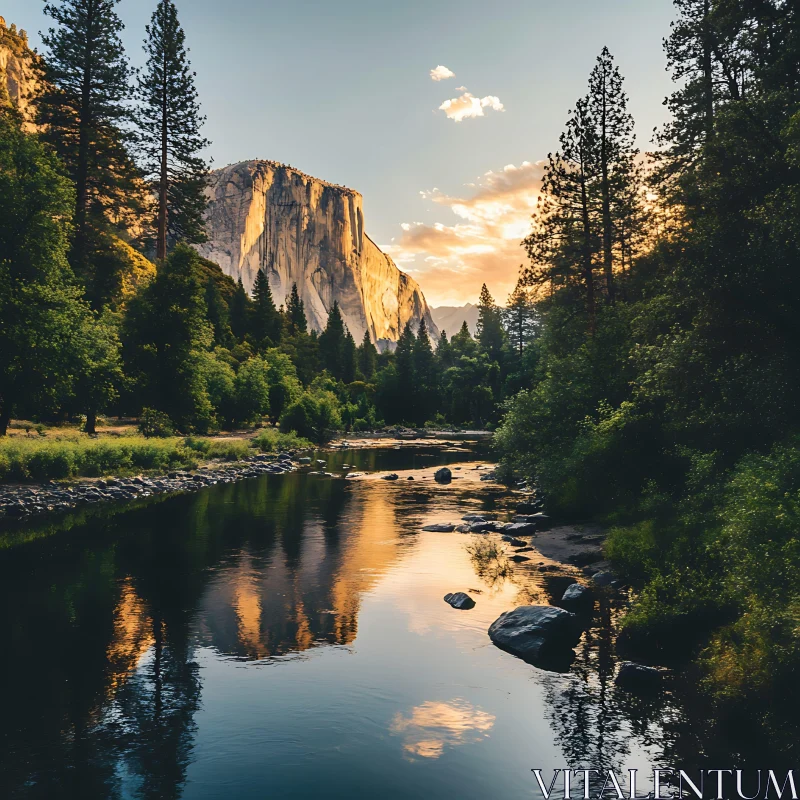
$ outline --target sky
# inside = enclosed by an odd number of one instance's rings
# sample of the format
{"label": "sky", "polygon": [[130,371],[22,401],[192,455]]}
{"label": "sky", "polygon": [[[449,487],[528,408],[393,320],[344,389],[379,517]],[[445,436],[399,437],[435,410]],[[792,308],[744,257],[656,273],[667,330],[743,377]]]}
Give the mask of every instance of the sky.
{"label": "sky", "polygon": [[[288,163],[315,177],[354,188],[363,195],[366,232],[405,270],[418,280],[431,306],[475,302],[483,282],[501,304],[512,289],[525,254],[519,243],[528,230],[545,159],[556,147],[569,110],[585,91],[589,73],[603,46],[608,46],[622,71],[642,150],[651,146],[652,130],[667,120],[663,101],[671,86],[662,45],[674,14],[670,0],[289,0],[176,0],[207,121],[204,133],[213,142],[208,153],[216,167],[257,157]],[[142,39],[156,0],[121,0],[118,11],[126,27],[123,37],[132,65],[143,64]],[[3,0],[5,20],[27,30],[33,47],[40,43],[38,32],[50,26],[41,0]]]}

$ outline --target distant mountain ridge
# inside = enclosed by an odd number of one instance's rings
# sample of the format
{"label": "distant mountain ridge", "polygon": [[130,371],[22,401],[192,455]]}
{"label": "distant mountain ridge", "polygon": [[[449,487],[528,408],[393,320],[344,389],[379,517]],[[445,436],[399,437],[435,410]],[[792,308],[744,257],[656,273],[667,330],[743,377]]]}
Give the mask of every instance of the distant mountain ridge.
{"label": "distant mountain ridge", "polygon": [[476,304],[468,303],[463,306],[450,306],[430,307],[431,315],[438,329],[446,331],[448,339],[460,330],[465,321],[473,337],[477,331],[478,313],[479,309]]}

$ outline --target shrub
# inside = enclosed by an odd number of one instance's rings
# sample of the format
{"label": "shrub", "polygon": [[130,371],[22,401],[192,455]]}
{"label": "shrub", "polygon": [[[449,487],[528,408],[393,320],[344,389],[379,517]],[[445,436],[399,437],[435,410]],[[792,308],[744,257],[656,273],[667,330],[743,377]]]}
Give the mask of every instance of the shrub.
{"label": "shrub", "polygon": [[168,415],[162,412],[149,408],[144,408],[139,420],[138,427],[139,432],[147,438],[154,437],[166,437],[173,436],[175,432],[174,426]]}

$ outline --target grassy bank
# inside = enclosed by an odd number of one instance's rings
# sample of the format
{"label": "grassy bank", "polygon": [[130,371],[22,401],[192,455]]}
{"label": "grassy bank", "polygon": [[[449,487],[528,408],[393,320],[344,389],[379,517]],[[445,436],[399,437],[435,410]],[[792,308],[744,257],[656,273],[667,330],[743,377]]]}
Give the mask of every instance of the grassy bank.
{"label": "grassy bank", "polygon": [[20,482],[130,474],[141,472],[157,473],[175,469],[192,469],[201,462],[210,460],[241,461],[256,452],[278,452],[282,450],[310,447],[310,443],[293,434],[283,434],[271,429],[266,429],[253,439],[224,439],[193,437],[147,438],[135,435],[123,436],[110,436],[93,439],[82,435],[65,433],[56,437],[14,437],[0,440],[0,482]]}

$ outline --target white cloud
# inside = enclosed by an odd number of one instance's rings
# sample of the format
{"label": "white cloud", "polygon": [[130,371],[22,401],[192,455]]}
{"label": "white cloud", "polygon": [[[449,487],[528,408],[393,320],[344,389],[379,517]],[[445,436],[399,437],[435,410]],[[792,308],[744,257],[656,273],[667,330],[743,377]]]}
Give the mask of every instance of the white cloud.
{"label": "white cloud", "polygon": [[435,189],[421,193],[422,199],[450,211],[453,216],[448,222],[437,221],[432,224],[417,222],[401,224],[401,233],[385,250],[401,267],[419,281],[431,305],[456,305],[477,300],[481,285],[485,282],[497,301],[503,303],[515,286],[519,267],[527,258],[520,243],[530,230],[532,214],[540,193],[545,162],[524,162],[518,166],[510,164],[501,169],[488,172],[468,185],[470,191],[465,197],[450,196]]}
{"label": "white cloud", "polygon": [[488,108],[497,111],[504,111],[504,106],[497,96],[487,96],[479,99],[466,91],[459,97],[446,100],[438,108],[445,112],[446,116],[456,122],[460,122],[465,119],[485,116],[484,109]]}
{"label": "white cloud", "polygon": [[455,77],[455,73],[445,66],[439,65],[430,71],[430,76],[432,80],[437,82],[440,81]]}

